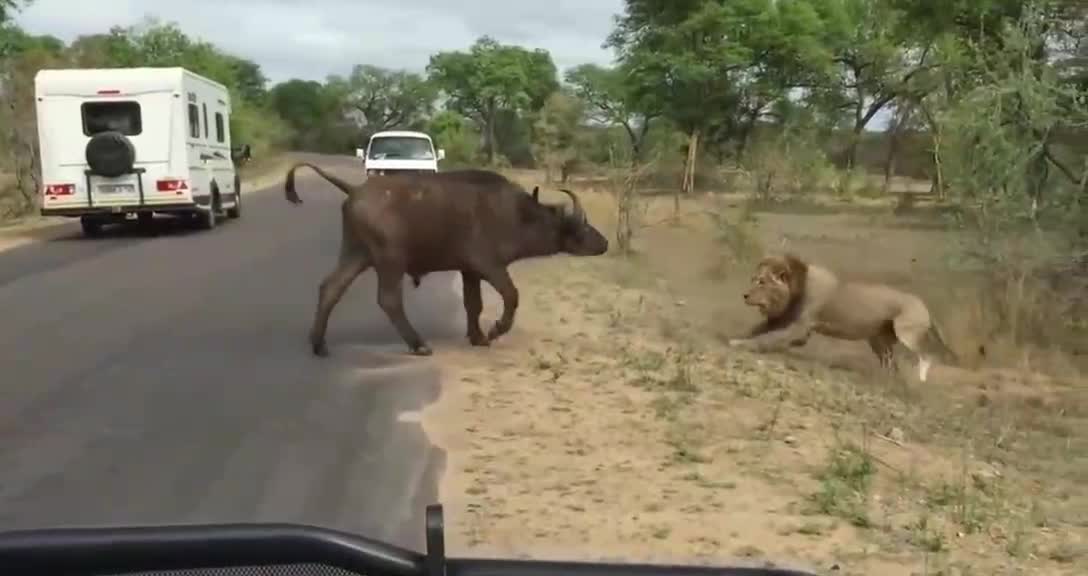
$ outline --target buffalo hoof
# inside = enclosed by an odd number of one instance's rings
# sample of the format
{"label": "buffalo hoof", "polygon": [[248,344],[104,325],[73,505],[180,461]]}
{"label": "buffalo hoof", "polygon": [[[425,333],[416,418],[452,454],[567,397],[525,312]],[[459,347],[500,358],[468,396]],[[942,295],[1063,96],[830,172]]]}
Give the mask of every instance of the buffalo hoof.
{"label": "buffalo hoof", "polygon": [[424,344],[420,344],[412,349],[412,354],[419,356],[429,356],[433,354],[432,349],[428,346]]}
{"label": "buffalo hoof", "polygon": [[328,356],[329,354],[327,346],[324,342],[313,342],[312,345],[312,351],[315,356],[324,358]]}
{"label": "buffalo hoof", "polygon": [[481,333],[473,335],[473,334],[468,335],[469,342],[472,346],[481,347],[488,347],[490,344],[490,340]]}

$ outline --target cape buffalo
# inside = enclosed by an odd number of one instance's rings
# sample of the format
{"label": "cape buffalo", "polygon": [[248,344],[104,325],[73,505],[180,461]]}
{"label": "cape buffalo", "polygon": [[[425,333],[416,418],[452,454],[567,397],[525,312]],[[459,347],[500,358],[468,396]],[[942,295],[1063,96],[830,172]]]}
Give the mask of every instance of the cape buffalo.
{"label": "cape buffalo", "polygon": [[[348,195],[342,206],[342,236],[338,266],[320,283],[319,298],[309,338],[314,355],[327,356],[325,336],[329,315],[354,278],[373,265],[378,277],[378,303],[412,352],[424,356],[432,352],[407,319],[403,309],[402,280],[406,274],[416,282],[428,272],[455,271],[461,272],[468,338],[472,345],[485,346],[511,329],[520,296],[506,268],[521,259],[566,253],[577,256],[594,256],[606,253],[609,241],[589,223],[578,197],[568,190],[562,190],[573,201],[570,207],[539,202],[539,188],[530,193],[498,173],[481,170],[467,170],[368,177],[364,183],[354,186],[312,164],[303,162],[290,167],[286,177],[285,196],[290,203],[302,203],[295,189],[295,170],[307,166]],[[503,313],[484,337],[478,322],[482,308],[480,279],[487,281],[503,298]]]}

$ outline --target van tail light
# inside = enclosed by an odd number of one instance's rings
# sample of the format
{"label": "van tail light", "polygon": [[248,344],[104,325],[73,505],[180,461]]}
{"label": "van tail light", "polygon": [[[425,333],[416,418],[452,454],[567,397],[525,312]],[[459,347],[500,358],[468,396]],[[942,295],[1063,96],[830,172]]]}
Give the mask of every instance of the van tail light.
{"label": "van tail light", "polygon": [[45,194],[48,196],[62,196],[73,195],[75,192],[75,185],[70,183],[64,184],[50,184],[45,186]]}
{"label": "van tail light", "polygon": [[174,192],[178,195],[182,195],[184,191],[188,190],[188,186],[186,180],[176,179],[157,180],[157,190],[160,192]]}

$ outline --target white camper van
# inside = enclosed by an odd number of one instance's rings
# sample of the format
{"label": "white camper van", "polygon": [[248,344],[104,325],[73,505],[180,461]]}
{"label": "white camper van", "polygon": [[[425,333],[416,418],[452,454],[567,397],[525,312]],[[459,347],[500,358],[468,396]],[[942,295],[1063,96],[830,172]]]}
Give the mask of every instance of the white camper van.
{"label": "white camper van", "polygon": [[356,149],[356,155],[363,158],[367,175],[412,172],[438,172],[438,161],[445,159],[445,152],[441,149],[435,150],[432,140],[426,133],[411,131],[384,131],[373,134],[370,139],[366,150]]}
{"label": "white camper van", "polygon": [[237,219],[241,212],[240,181],[231,151],[230,123],[231,105],[226,87],[181,68],[68,69],[42,70],[36,75],[35,84],[43,194],[41,214],[80,217],[85,235],[96,235],[105,223],[127,219],[149,220],[153,213],[169,213],[191,217],[203,228],[214,228],[221,214]]}

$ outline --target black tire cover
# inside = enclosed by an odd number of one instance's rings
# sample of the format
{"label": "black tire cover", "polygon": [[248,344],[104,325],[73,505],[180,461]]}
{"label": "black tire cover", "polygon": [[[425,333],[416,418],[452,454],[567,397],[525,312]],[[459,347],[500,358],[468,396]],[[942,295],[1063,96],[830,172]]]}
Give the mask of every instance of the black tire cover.
{"label": "black tire cover", "polygon": [[86,162],[94,174],[109,177],[116,177],[132,172],[135,160],[135,148],[129,139],[121,133],[113,131],[99,133],[92,137],[87,144],[85,151]]}

